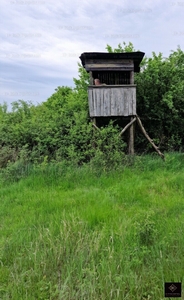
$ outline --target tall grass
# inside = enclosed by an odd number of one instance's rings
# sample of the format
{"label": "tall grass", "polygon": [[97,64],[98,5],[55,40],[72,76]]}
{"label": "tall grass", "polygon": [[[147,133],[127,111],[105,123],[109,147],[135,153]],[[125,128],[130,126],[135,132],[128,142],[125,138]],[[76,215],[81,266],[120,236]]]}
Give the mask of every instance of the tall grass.
{"label": "tall grass", "polygon": [[73,167],[62,164],[46,164],[36,168],[30,166],[26,177],[8,185],[2,180],[0,192],[0,215],[1,221],[0,257],[1,261],[0,276],[1,285],[0,292],[0,299],[26,300],[41,299],[85,300],[92,299],[160,300],[164,298],[164,281],[183,281],[184,277],[184,176],[184,156],[180,154],[166,155],[165,163],[156,157],[136,157],[130,162],[131,166],[109,172],[99,172],[90,166],[84,166],[80,168]]}

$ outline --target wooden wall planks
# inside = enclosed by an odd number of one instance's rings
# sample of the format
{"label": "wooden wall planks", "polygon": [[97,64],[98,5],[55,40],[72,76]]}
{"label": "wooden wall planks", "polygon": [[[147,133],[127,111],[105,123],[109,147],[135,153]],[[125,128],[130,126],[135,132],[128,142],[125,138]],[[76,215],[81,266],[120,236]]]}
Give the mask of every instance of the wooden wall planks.
{"label": "wooden wall planks", "polygon": [[96,87],[98,86],[92,87],[93,86],[88,87],[88,95],[89,107],[90,117],[94,117],[121,116],[127,116],[136,115],[136,85],[124,86],[102,86]]}

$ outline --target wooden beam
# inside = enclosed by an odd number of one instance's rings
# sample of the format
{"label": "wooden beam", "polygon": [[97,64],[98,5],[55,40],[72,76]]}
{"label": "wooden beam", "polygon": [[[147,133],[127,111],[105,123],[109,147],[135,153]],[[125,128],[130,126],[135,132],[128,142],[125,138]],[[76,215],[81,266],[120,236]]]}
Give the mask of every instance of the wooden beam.
{"label": "wooden beam", "polygon": [[136,117],[132,120],[130,120],[132,121],[128,123],[123,129],[119,135],[120,137],[133,123],[137,120]]}
{"label": "wooden beam", "polygon": [[96,122],[96,118],[94,116],[92,119],[93,124],[96,124],[94,125],[98,124]]}
{"label": "wooden beam", "polygon": [[137,115],[136,117],[137,121],[144,135],[151,144],[156,151],[161,157],[163,159],[165,159],[164,155],[160,152],[159,148],[155,145],[153,141],[148,135],[142,124],[142,123],[139,117]]}
{"label": "wooden beam", "polygon": [[[130,155],[134,155],[134,123],[132,123],[129,128],[129,141],[128,152]],[[131,117],[131,121],[133,121],[133,117]]]}
{"label": "wooden beam", "polygon": [[94,123],[92,123],[93,127],[100,132],[99,126],[98,128],[97,125]]}

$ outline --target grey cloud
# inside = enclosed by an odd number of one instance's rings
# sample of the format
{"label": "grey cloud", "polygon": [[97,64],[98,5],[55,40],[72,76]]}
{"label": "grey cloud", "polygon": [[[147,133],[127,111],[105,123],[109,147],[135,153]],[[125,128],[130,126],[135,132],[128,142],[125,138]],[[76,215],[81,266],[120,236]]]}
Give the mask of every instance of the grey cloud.
{"label": "grey cloud", "polygon": [[[3,22],[0,38],[1,45],[0,56],[1,71],[0,78],[2,88],[0,96],[0,103],[6,101],[9,103],[20,97],[40,103],[48,98],[54,91],[57,86],[62,85],[66,85],[73,86],[73,77],[77,76],[79,57],[82,52],[104,51],[107,43],[114,47],[119,43],[132,41],[136,49],[143,51],[148,55],[153,51],[158,52],[163,52],[164,55],[168,55],[171,49],[175,50],[177,45],[184,46],[183,34],[184,30],[183,25],[183,2],[174,1],[169,3],[165,0],[147,0],[137,4],[132,0],[113,0],[89,1],[85,0],[81,2],[78,0],[47,1],[15,0],[1,0],[0,9],[1,18]],[[35,94],[30,94],[35,90]]]}

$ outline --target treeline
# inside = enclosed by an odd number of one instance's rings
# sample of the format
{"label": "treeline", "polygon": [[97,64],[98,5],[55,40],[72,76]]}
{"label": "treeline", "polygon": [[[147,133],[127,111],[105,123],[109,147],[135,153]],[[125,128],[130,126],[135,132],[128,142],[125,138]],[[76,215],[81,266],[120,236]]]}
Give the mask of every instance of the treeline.
{"label": "treeline", "polygon": [[[119,137],[120,129],[111,122],[108,127],[104,128],[99,132],[93,128],[89,118],[88,109],[87,87],[89,83],[89,76],[79,63],[79,79],[74,79],[75,87],[74,89],[64,86],[56,88],[55,93],[45,102],[39,105],[35,106],[22,100],[12,103],[11,112],[8,112],[6,104],[0,106],[0,167],[3,168],[18,161],[36,163],[41,163],[44,161],[66,161],[78,164],[81,164],[89,161],[97,164],[112,165],[121,163],[125,157],[126,149],[126,140],[124,136],[122,141]],[[151,58],[144,58],[141,67],[141,72],[135,76],[135,81],[137,85],[137,111],[147,131],[156,144],[159,145],[161,151],[183,151],[184,147],[184,136],[183,132],[184,124],[184,53],[179,47],[176,51],[172,51],[168,58],[164,58],[160,52],[157,56],[154,52]],[[150,146],[136,127],[135,144],[135,149],[137,153],[146,153],[153,151]],[[135,51],[132,44],[127,45],[123,42],[123,47],[119,44],[116,50],[107,45],[107,51],[112,52]]]}
{"label": "treeline", "polygon": [[90,161],[94,164],[99,165],[99,163],[111,166],[121,163],[124,156],[123,152],[125,145],[118,135],[118,129],[111,124],[106,128],[102,129],[101,132],[95,131],[90,120],[88,112],[88,104],[86,90],[78,90],[63,86],[57,88],[54,94],[45,102],[37,106],[35,106],[22,100],[20,100],[12,104],[12,111],[8,113],[6,105],[1,106],[0,113],[0,167],[3,168],[7,167],[12,168],[18,162],[17,168],[25,164],[31,163],[35,164],[46,163],[50,161],[55,162],[65,161],[73,164],[80,165]]}

